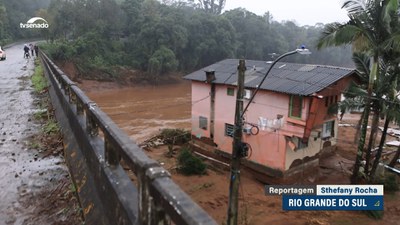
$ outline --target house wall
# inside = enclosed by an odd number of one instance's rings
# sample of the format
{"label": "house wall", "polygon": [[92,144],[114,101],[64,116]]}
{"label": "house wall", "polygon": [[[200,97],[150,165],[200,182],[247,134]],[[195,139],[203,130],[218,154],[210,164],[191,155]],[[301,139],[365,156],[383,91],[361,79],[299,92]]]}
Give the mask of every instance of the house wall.
{"label": "house wall", "polygon": [[[326,141],[331,141],[333,146],[335,138],[324,140],[318,136],[322,130],[322,124],[326,121],[335,120],[336,116],[326,116],[327,108],[325,105],[325,99],[316,99],[318,103],[317,115],[307,147],[294,150],[288,147],[288,138],[300,139],[303,137],[306,123],[310,107],[311,97],[303,97],[301,118],[289,118],[290,96],[285,94],[260,90],[254,99],[244,117],[247,123],[258,125],[259,117],[263,117],[269,119],[276,119],[278,115],[283,115],[284,121],[283,128],[275,130],[271,129],[260,130],[257,135],[243,134],[243,141],[249,144],[252,148],[251,155],[249,159],[256,163],[276,169],[283,170],[289,169],[293,162],[297,159],[301,159],[314,156],[318,153]],[[233,138],[225,135],[225,124],[234,124],[234,118],[236,99],[236,88],[232,86],[235,90],[234,96],[227,95],[227,89],[229,86],[223,85],[216,85],[215,110],[215,128],[214,141],[218,149],[231,154]],[[192,134],[200,138],[205,137],[210,138],[210,126],[209,120],[207,130],[199,129],[199,115],[210,119],[210,98],[203,99],[210,95],[211,85],[202,82],[192,81]],[[335,94],[339,89],[329,89],[324,92],[327,96]],[[335,121],[335,134],[337,134],[337,124]],[[248,102],[248,100],[244,100],[244,107]]]}
{"label": "house wall", "polygon": [[[328,115],[328,110],[329,106],[336,102],[340,102],[342,97],[341,98],[341,93],[345,90],[353,78],[349,76],[339,81],[318,93],[318,95],[320,95],[324,97],[323,99],[319,99],[320,103],[319,105],[318,112],[323,112],[317,114],[316,124],[318,125],[323,124],[324,121],[335,119],[337,117],[334,115]],[[327,101],[328,102],[328,106],[326,106]]]}
{"label": "house wall", "polygon": [[[198,82],[192,82],[192,119],[191,117],[192,125],[192,135],[193,135],[199,138],[206,137],[210,137],[210,110],[211,106],[210,101],[210,97],[211,85],[206,83]],[[207,129],[203,129],[199,128],[199,120],[200,116],[204,117],[208,119],[207,124]]]}
{"label": "house wall", "polygon": [[287,170],[293,166],[295,162],[295,160],[302,160],[306,158],[307,157],[312,157],[319,153],[322,148],[323,143],[321,138],[319,138],[315,140],[314,137],[318,135],[316,134],[319,132],[315,131],[311,132],[311,137],[309,138],[308,147],[304,148],[293,150],[287,144],[286,147],[285,170]]}
{"label": "house wall", "polygon": [[[299,149],[295,151],[287,147],[286,151],[286,155],[285,170],[289,169],[292,164],[298,159],[301,159],[315,155],[325,146],[336,145],[337,141],[338,129],[338,124],[337,115],[329,115],[328,110],[329,106],[337,102],[341,101],[341,93],[346,89],[352,78],[350,77],[346,77],[327,88],[316,94],[323,96],[323,99],[314,98],[314,101],[318,102],[317,112],[316,117],[309,140],[307,148]],[[329,121],[334,121],[334,136],[327,138],[321,138],[322,128],[323,124]]]}
{"label": "house wall", "polygon": [[[284,124],[282,128],[275,130],[267,128],[264,130],[260,129],[258,135],[252,135],[244,134],[243,139],[246,143],[249,143],[252,148],[251,156],[250,159],[255,162],[275,169],[285,170],[286,150],[287,141],[286,140],[285,135],[292,136],[294,135],[302,137],[304,131],[304,127],[297,124],[298,123],[304,124],[308,109],[309,104],[307,99],[303,98],[301,119],[293,118],[289,118],[289,111],[290,95],[278,93],[275,92],[259,91],[245,115],[245,121],[252,124],[258,124],[259,117],[263,117],[269,119],[276,119],[278,115],[283,115]],[[245,100],[244,104],[246,105],[249,101]],[[288,120],[294,122],[289,124]]]}

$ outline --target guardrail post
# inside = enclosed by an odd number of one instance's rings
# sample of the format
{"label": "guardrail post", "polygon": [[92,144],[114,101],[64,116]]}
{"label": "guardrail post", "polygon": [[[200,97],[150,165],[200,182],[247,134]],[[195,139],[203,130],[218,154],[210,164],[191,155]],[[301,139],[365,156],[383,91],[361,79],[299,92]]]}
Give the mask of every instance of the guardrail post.
{"label": "guardrail post", "polygon": [[121,158],[114,146],[110,143],[109,139],[110,138],[106,136],[104,141],[105,143],[105,159],[108,165],[115,166],[119,164]]}
{"label": "guardrail post", "polygon": [[67,102],[71,103],[71,98],[70,93],[71,95],[70,85],[66,84],[65,84],[64,88],[64,92],[67,97],[68,95],[68,99],[69,101]]}
{"label": "guardrail post", "polygon": [[77,113],[78,115],[82,115],[84,112],[84,104],[81,99],[76,96],[75,95],[76,101]]}
{"label": "guardrail post", "polygon": [[168,225],[170,224],[169,221],[170,220],[168,216],[164,210],[163,210],[162,206],[155,201],[151,201],[151,211],[152,225],[160,225],[158,224]]}
{"label": "guardrail post", "polygon": [[[67,86],[65,81],[62,79],[58,79],[61,85],[61,87],[64,91],[65,94],[66,92]],[[61,77],[58,73],[58,77],[61,78]]]}
{"label": "guardrail post", "polygon": [[69,103],[74,104],[76,104],[76,96],[72,88],[72,86],[76,86],[76,84],[72,84],[68,86],[68,93],[69,99]]}
{"label": "guardrail post", "polygon": [[152,181],[160,177],[170,177],[169,172],[160,166],[151,167],[138,173],[139,197],[139,218],[140,224],[147,225],[158,225],[162,221],[165,225],[167,221],[166,215],[162,208],[157,206],[150,194],[150,186]]}
{"label": "guardrail post", "polygon": [[88,103],[88,107],[86,113],[86,120],[87,132],[88,132],[90,136],[98,136],[99,132],[99,130],[98,126],[96,122],[91,114],[91,111],[96,104],[92,102],[93,103]]}

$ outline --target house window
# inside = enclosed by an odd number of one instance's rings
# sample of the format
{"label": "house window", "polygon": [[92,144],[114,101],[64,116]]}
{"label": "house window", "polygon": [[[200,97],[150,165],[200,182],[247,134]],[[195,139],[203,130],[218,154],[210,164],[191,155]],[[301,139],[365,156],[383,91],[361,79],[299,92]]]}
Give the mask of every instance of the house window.
{"label": "house window", "polygon": [[234,93],[235,89],[230,87],[228,87],[227,90],[227,95],[230,96],[234,96]]}
{"label": "house window", "polygon": [[227,124],[226,122],[225,127],[225,136],[233,137],[234,133],[234,125],[230,124]]}
{"label": "house window", "polygon": [[302,104],[302,97],[300,96],[296,96],[292,95],[291,97],[290,95],[290,110],[289,115],[290,117],[301,118]]}
{"label": "house window", "polygon": [[334,137],[334,121],[327,121],[329,122],[325,122],[323,125],[322,138],[333,137]]}
{"label": "house window", "polygon": [[301,149],[307,148],[308,146],[308,142],[306,143],[303,142],[301,138],[293,136],[293,137],[284,136],[287,141],[288,146],[291,150],[295,151]]}
{"label": "house window", "polygon": [[208,125],[207,122],[207,118],[205,117],[200,116],[199,119],[199,128],[204,129],[202,130],[207,130]]}

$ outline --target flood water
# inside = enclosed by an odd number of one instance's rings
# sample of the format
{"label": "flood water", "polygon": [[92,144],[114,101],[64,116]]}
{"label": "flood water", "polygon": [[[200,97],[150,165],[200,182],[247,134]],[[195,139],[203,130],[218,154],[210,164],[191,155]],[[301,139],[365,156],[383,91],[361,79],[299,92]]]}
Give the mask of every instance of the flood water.
{"label": "flood water", "polygon": [[86,90],[85,92],[91,100],[95,101],[100,108],[111,117],[116,124],[121,128],[133,139],[138,143],[140,143],[152,136],[156,135],[161,129],[168,128],[177,128],[190,129],[191,107],[191,87],[189,81],[182,81],[181,83],[164,85],[140,87],[130,87],[106,89]]}

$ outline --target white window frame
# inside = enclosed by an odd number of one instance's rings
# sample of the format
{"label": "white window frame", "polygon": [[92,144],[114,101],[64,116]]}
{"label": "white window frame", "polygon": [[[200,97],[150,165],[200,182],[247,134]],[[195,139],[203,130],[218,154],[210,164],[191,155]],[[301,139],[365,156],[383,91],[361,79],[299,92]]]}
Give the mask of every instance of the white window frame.
{"label": "white window frame", "polygon": [[333,120],[329,121],[324,122],[322,132],[322,138],[326,138],[333,137],[334,135],[334,127],[335,121]]}

